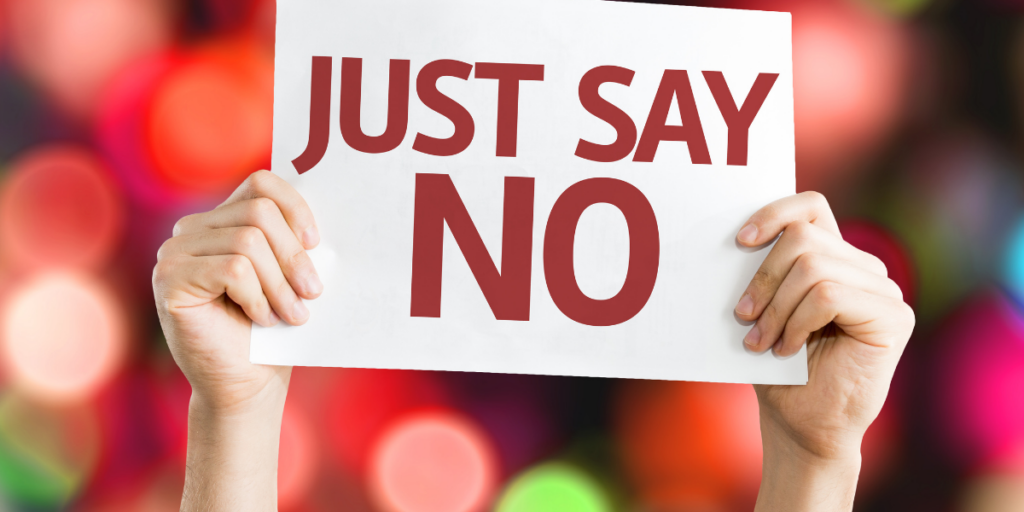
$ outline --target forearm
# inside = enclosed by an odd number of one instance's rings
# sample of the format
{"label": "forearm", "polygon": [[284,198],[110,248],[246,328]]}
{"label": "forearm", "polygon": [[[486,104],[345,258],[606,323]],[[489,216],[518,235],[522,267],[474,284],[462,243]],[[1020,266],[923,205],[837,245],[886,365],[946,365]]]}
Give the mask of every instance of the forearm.
{"label": "forearm", "polygon": [[813,456],[781,435],[775,428],[762,422],[762,435],[764,450],[762,481],[755,508],[755,512],[847,512],[852,511],[861,462],[859,451],[851,450],[846,454],[827,460]]}
{"label": "forearm", "polygon": [[187,470],[181,510],[186,512],[229,511],[239,510],[256,511],[277,511],[277,473],[280,430],[287,388],[268,390],[258,403],[247,409],[229,415],[212,410],[195,393],[190,402],[188,436]]}

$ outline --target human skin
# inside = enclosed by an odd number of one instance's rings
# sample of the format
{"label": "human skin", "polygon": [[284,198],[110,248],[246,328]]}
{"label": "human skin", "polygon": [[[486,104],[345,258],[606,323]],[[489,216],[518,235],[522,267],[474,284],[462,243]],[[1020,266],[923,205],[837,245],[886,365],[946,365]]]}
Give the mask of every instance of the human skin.
{"label": "human skin", "polygon": [[[152,280],[161,323],[174,358],[192,385],[188,431],[187,472],[181,507],[183,511],[276,510],[278,439],[291,368],[254,365],[247,360],[251,322],[267,326],[283,321],[296,326],[307,322],[309,314],[302,301],[316,299],[323,287],[306,252],[320,242],[315,221],[305,201],[290,185],[267,171],[252,174],[224,203],[212,211],[185,217],[174,227],[174,236],[161,247]],[[765,244],[783,233],[735,308],[739,317],[757,322],[744,341],[752,351],[774,350],[781,356],[795,355],[806,342],[810,382],[805,386],[757,386],[764,453],[763,478],[756,511],[851,511],[860,465],[860,443],[865,431],[880,411],[896,366],[912,330],[915,318],[879,260],[843,242],[829,207],[820,193],[805,193],[779,200],[755,213],[736,236],[740,243],[751,247]]]}

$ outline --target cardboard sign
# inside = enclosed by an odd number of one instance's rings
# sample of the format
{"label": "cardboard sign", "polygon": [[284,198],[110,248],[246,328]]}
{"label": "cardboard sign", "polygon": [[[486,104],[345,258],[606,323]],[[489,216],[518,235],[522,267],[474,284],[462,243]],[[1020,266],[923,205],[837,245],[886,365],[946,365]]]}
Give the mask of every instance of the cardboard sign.
{"label": "cardboard sign", "polygon": [[319,300],[307,301],[312,317],[306,326],[253,327],[251,361],[266,364],[445,370],[788,384],[806,383],[805,353],[787,359],[747,352],[741,340],[749,327],[737,321],[732,310],[769,248],[743,250],[734,239],[743,222],[762,205],[795,192],[790,14],[592,1],[376,0],[372,1],[294,0],[278,5],[273,170],[303,193],[316,217],[323,241],[311,254],[326,288]]}

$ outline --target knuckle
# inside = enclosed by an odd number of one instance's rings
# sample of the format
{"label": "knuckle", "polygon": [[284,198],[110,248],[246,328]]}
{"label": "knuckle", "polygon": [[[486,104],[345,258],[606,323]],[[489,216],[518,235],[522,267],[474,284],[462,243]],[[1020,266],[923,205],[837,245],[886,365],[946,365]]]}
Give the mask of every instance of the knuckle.
{"label": "knuckle", "polygon": [[891,279],[887,279],[887,283],[886,286],[888,286],[890,290],[890,294],[897,299],[902,303],[904,302],[904,296],[902,288],[896,282]]}
{"label": "knuckle", "polygon": [[162,243],[157,252],[157,263],[167,258],[173,251],[172,246],[173,248],[174,240],[173,238],[169,239]]}
{"label": "knuckle", "polygon": [[297,296],[290,283],[286,280],[282,280],[277,286],[274,292],[274,296],[276,296],[279,301],[286,303],[297,300]]}
{"label": "knuckle", "polygon": [[810,200],[815,207],[824,210],[829,208],[829,204],[826,197],[819,192],[815,191],[806,191],[801,194]]}
{"label": "knuckle", "polygon": [[269,192],[272,187],[273,174],[266,170],[260,170],[252,173],[247,179],[251,192],[258,196],[264,196]]}
{"label": "knuckle", "polygon": [[788,237],[798,248],[802,252],[808,249],[812,243],[815,231],[810,223],[805,221],[797,221],[786,226],[784,235]]}
{"label": "knuckle", "polygon": [[164,288],[167,281],[168,271],[168,264],[165,259],[164,261],[159,261],[154,267],[152,275],[152,283],[154,290],[159,290]]}
{"label": "knuckle", "polygon": [[285,265],[294,270],[298,270],[304,268],[310,263],[310,259],[306,252],[306,251],[300,249],[285,259]]}
{"label": "knuckle", "polygon": [[278,208],[275,202],[268,198],[261,197],[251,200],[251,214],[253,222],[258,224],[268,221],[274,214],[278,212]]}
{"label": "knuckle", "polygon": [[264,239],[263,231],[258,228],[254,227],[242,227],[237,231],[235,245],[240,251],[250,253],[254,250],[257,249]]}
{"label": "knuckle", "polygon": [[879,274],[883,276],[888,277],[888,270],[886,265],[881,259],[874,255],[869,253],[865,253],[868,257],[869,263]]}
{"label": "knuckle", "polygon": [[916,313],[910,305],[901,300],[899,306],[905,327],[908,332],[912,332],[916,324]]}
{"label": "knuckle", "polygon": [[824,306],[833,306],[841,299],[842,289],[838,284],[831,282],[821,282],[814,286],[815,297],[818,303]]}
{"label": "knuckle", "polygon": [[772,327],[777,325],[780,318],[780,312],[777,305],[772,301],[766,306],[764,311],[761,316],[762,323],[763,321],[767,327]]}
{"label": "knuckle", "polygon": [[821,280],[824,273],[823,268],[825,264],[824,259],[821,255],[814,253],[803,253],[796,261],[795,266],[800,275],[808,280],[816,282]]}
{"label": "knuckle", "polygon": [[250,260],[246,257],[241,255],[232,255],[226,259],[224,272],[226,276],[234,280],[239,280],[248,277],[253,270]]}
{"label": "knuckle", "polygon": [[176,237],[190,230],[190,226],[194,223],[195,214],[191,214],[193,215],[188,215],[178,220],[173,227],[172,232],[172,236]]}

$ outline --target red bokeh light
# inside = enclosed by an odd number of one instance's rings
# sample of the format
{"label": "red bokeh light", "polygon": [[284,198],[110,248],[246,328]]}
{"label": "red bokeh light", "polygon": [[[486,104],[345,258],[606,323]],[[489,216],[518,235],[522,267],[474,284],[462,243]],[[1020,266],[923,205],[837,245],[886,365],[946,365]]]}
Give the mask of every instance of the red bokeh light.
{"label": "red bokeh light", "polygon": [[449,401],[443,387],[432,373],[426,372],[387,370],[339,370],[340,374],[336,382],[331,400],[325,405],[327,409],[327,434],[337,456],[342,464],[352,471],[363,472],[367,466],[370,448],[386,426],[399,417],[418,410],[432,409],[446,405]]}
{"label": "red bokeh light", "polygon": [[890,396],[879,415],[867,430],[861,444],[862,463],[860,477],[858,481],[858,494],[872,492],[884,485],[891,475],[891,471],[897,462],[901,445],[900,428],[903,419],[899,416],[899,409],[892,405],[894,397]]}
{"label": "red bokeh light", "polygon": [[93,267],[104,263],[116,247],[124,222],[124,208],[120,191],[100,161],[91,153],[75,146],[53,145],[38,147],[12,164],[8,180],[0,194],[0,238],[4,250],[19,265],[30,268],[49,267]]}
{"label": "red bokeh light", "polygon": [[301,504],[314,484],[319,462],[318,441],[306,415],[294,402],[289,402],[285,407],[281,430],[281,437],[279,449],[278,476],[278,507],[283,510],[293,509]]}
{"label": "red bokeh light", "polygon": [[793,50],[794,96],[798,186],[799,190],[822,190],[879,145],[903,111],[912,54],[910,38],[899,22],[860,2],[848,0],[734,0],[733,5],[743,8],[793,12]]}
{"label": "red bokeh light", "polygon": [[37,277],[12,292],[4,303],[0,317],[0,362],[16,386],[37,399],[61,402],[79,400],[92,395],[111,378],[123,360],[126,349],[126,326],[121,309],[110,294],[100,283],[81,275],[54,273]]}
{"label": "red bokeh light", "polygon": [[146,141],[156,169],[167,181],[187,191],[200,192],[222,191],[232,188],[253,171],[269,166],[272,133],[273,83],[273,60],[250,42],[227,42],[201,49],[184,59],[181,65],[168,74],[155,91],[145,122]]}
{"label": "red bokeh light", "polygon": [[[184,478],[187,441],[187,418],[191,388],[184,375],[166,359],[152,366],[130,367],[121,373],[93,399],[101,418],[101,451],[96,473],[87,490],[78,501],[86,505],[85,510],[102,510],[115,509],[114,504],[127,508],[145,498],[152,481],[168,482]],[[181,488],[179,484],[178,491],[179,504]]]}
{"label": "red bokeh light", "polygon": [[874,148],[882,140],[902,110],[910,58],[909,41],[896,22],[853,2],[841,1],[805,0],[794,5],[793,39],[795,118],[799,186],[803,190],[822,188],[839,171],[845,170],[845,161]]}
{"label": "red bokeh light", "polygon": [[685,382],[629,381],[617,399],[615,407],[616,436],[624,463],[644,502],[655,510],[697,510],[737,503],[750,498],[750,503],[741,503],[749,508],[760,481],[762,456],[758,405],[755,393],[749,385]]}
{"label": "red bokeh light", "polygon": [[183,58],[178,52],[167,52],[154,55],[134,62],[119,73],[112,81],[102,99],[94,128],[94,134],[105,158],[135,204],[150,209],[164,209],[175,206],[187,199],[188,194],[180,190],[158,173],[153,163],[145,142],[144,129],[146,107],[152,103],[155,90],[173,70],[181,66]]}
{"label": "red bokeh light", "polygon": [[64,108],[73,113],[84,116],[91,115],[103,88],[114,73],[130,61],[165,47],[171,43],[174,22],[170,3],[166,0],[7,0],[10,15],[11,49],[16,63]]}
{"label": "red bokeh light", "polygon": [[371,495],[383,512],[474,512],[483,510],[490,501],[495,489],[497,463],[489,441],[480,429],[461,416],[445,412],[430,412],[403,417],[389,428],[379,440],[374,449],[369,480]]}
{"label": "red bokeh light", "polygon": [[889,278],[893,280],[902,290],[904,302],[912,306],[916,303],[916,276],[909,253],[894,236],[882,227],[867,221],[845,221],[840,223],[840,229],[843,239],[855,247],[879,258],[886,266]]}

